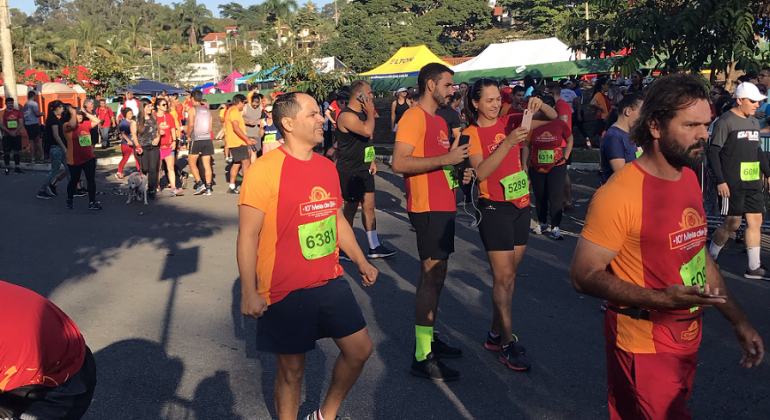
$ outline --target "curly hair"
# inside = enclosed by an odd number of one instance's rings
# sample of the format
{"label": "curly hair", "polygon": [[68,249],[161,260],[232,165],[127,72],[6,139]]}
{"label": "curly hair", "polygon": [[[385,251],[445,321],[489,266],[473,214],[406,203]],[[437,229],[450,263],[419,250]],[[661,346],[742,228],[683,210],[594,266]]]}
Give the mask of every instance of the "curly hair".
{"label": "curly hair", "polygon": [[660,130],[665,131],[668,127],[671,121],[679,111],[692,105],[699,100],[708,100],[708,93],[703,83],[697,77],[690,74],[675,74],[660,77],[645,91],[644,100],[639,117],[629,133],[629,140],[636,145],[645,149],[653,143],[655,139],[650,130],[650,124],[654,121]]}

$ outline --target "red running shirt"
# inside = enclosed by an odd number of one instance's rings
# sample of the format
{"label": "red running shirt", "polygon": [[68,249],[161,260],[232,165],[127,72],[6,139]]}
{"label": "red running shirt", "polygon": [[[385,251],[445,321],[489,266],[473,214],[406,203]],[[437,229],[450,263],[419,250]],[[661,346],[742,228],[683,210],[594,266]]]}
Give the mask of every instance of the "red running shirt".
{"label": "red running shirt", "polygon": [[557,119],[533,129],[528,136],[528,141],[530,141],[532,148],[530,162],[530,167],[541,173],[547,173],[555,166],[563,165],[567,162],[561,159],[565,156],[562,147],[567,143],[564,141],[572,135],[569,126],[563,120]]}
{"label": "red running shirt", "polygon": [[[67,143],[67,163],[70,165],[79,165],[95,158],[93,150],[93,142],[99,140],[91,138],[92,121],[87,120],[76,127],[74,131],[65,132],[65,140]],[[72,118],[77,118],[73,114]]]}
{"label": "red running shirt", "polygon": [[[336,233],[332,234],[329,227],[348,222],[336,218],[342,203],[339,178],[334,163],[315,153],[309,161],[301,161],[287,154],[282,147],[256,160],[249,170],[241,187],[239,204],[255,208],[265,213],[263,226],[258,239],[257,264],[256,270],[258,291],[269,305],[278,302],[292,291],[320,286],[343,274],[343,269],[339,263],[339,245]],[[328,250],[313,256],[306,257],[306,253],[320,249]],[[332,223],[323,229],[312,231],[320,223]]]}
{"label": "red running shirt", "polygon": [[162,149],[168,149],[172,143],[172,139],[171,132],[176,126],[176,121],[172,114],[168,113],[164,113],[164,115],[160,117],[156,115],[158,121],[158,125],[160,132],[161,130],[160,147]]}
{"label": "red running shirt", "polygon": [[4,320],[0,325],[0,392],[5,392],[27,385],[40,385],[55,387],[65,382],[81,369],[86,353],[86,344],[76,325],[64,312],[47,299],[30,290],[0,280],[0,319]]}

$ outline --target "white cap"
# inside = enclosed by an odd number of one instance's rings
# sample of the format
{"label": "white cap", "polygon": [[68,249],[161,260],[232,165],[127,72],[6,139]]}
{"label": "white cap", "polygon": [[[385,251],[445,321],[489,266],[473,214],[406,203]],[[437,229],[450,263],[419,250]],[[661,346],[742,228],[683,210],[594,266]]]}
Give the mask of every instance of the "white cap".
{"label": "white cap", "polygon": [[734,93],[734,98],[747,98],[755,102],[764,101],[767,99],[767,96],[761,94],[756,86],[753,83],[746,82],[739,84]]}
{"label": "white cap", "polygon": [[403,92],[407,92],[408,90],[408,89],[404,87],[399,87],[401,88],[398,88],[396,92],[399,93]]}

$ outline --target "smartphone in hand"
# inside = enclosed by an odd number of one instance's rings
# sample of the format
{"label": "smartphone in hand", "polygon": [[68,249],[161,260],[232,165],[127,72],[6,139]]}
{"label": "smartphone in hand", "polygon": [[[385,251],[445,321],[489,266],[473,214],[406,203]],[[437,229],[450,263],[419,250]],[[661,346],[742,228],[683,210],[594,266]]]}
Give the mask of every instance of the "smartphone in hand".
{"label": "smartphone in hand", "polygon": [[717,298],[726,299],[729,297],[725,295],[710,294],[708,293],[701,293],[700,295],[701,297],[710,298]]}
{"label": "smartphone in hand", "polygon": [[528,109],[525,109],[524,112],[521,126],[527,129],[527,130],[531,130],[532,120],[533,116],[532,112]]}

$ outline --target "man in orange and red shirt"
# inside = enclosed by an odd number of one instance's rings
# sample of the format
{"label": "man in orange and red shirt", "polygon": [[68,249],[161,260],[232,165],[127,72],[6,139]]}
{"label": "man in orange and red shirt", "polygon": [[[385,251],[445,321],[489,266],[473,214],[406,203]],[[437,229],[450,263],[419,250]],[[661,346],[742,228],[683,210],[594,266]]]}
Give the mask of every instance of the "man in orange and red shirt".
{"label": "man in orange and red shirt", "polygon": [[323,139],[323,117],[314,99],[307,94],[296,92],[279,96],[274,103],[274,123],[286,141],[280,148],[257,159],[243,181],[239,202],[239,228],[237,258],[240,272],[242,293],[241,310],[244,315],[260,319],[256,340],[258,350],[276,354],[277,372],[274,393],[278,420],[297,419],[305,361],[305,353],[315,348],[316,339],[332,337],[341,352],[335,364],[333,377],[323,406],[306,417],[313,420],[338,418],[337,412],[345,396],[357,379],[373,348],[362,313],[339,263],[339,254],[342,249],[356,264],[365,286],[371,286],[379,273],[367,260],[358,246],[351,227],[344,218],[339,179],[333,163],[312,151]]}
{"label": "man in orange and red shirt", "polygon": [[24,127],[24,117],[22,112],[14,107],[14,99],[9,97],[6,101],[6,109],[3,115],[2,122],[0,125],[0,130],[3,134],[2,141],[4,155],[5,171],[6,176],[10,173],[10,162],[12,151],[15,165],[14,172],[18,174],[24,173],[20,166],[20,153],[22,149],[22,140],[21,131]]}
{"label": "man in orange and red shirt", "polygon": [[461,357],[461,350],[451,347],[434,337],[433,329],[440,293],[446,276],[448,257],[454,250],[456,203],[455,188],[460,185],[453,165],[460,163],[468,157],[468,144],[450,150],[450,144],[446,121],[436,113],[437,108],[447,106],[453,98],[454,90],[451,70],[442,64],[432,63],[421,68],[418,78],[420,97],[417,105],[406,111],[400,119],[393,156],[393,172],[405,174],[408,216],[416,231],[418,251],[421,262],[421,273],[416,292],[415,325],[416,348],[411,369],[411,374],[440,381],[447,381],[459,378],[459,373],[443,364],[439,358]]}
{"label": "man in orange and red shirt", "polygon": [[643,155],[617,172],[596,194],[591,202],[585,224],[570,269],[575,290],[609,301],[604,324],[606,346],[610,419],[691,419],[686,403],[690,396],[697,363],[697,351],[701,340],[703,307],[715,306],[733,326],[733,330],[744,351],[741,365],[748,368],[759,365],[764,355],[763,342],[726,286],[718,268],[705,247],[708,230],[697,175],[688,167],[700,165],[704,157],[710,121],[707,92],[700,81],[692,75],[678,74],[661,78],[651,86],[631,135],[631,140],[644,149]]}
{"label": "man in orange and red shirt", "polygon": [[233,160],[230,171],[230,184],[227,193],[236,194],[240,192],[235,183],[239,168],[243,166],[243,177],[245,177],[250,165],[250,160],[249,145],[255,145],[259,143],[256,139],[248,137],[246,133],[246,127],[242,112],[246,104],[246,97],[241,94],[236,94],[232,100],[232,106],[226,109],[225,118],[225,141]]}
{"label": "man in orange and red shirt", "polygon": [[75,323],[60,309],[48,300],[32,291],[10,283],[0,281],[0,319],[7,320],[0,323],[0,418],[80,419],[86,412],[91,402],[96,383],[96,371],[94,359]]}

